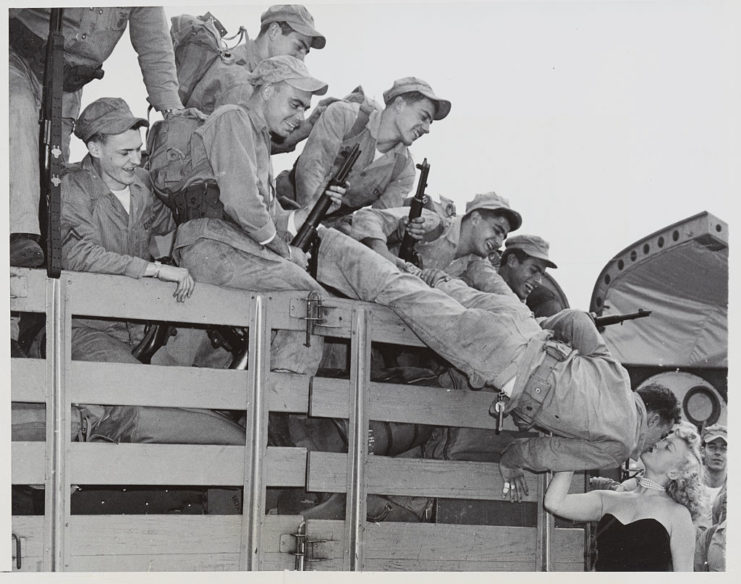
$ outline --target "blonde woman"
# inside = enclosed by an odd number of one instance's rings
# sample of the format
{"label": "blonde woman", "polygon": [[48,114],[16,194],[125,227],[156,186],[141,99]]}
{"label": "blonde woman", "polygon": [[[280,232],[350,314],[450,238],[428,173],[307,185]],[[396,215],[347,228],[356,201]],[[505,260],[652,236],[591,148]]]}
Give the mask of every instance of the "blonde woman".
{"label": "blonde woman", "polygon": [[695,532],[692,521],[701,513],[704,503],[704,493],[702,485],[702,464],[699,450],[700,438],[692,425],[680,424],[667,436],[641,455],[645,470],[635,490],[620,492],[601,490],[580,494],[568,494],[573,472],[560,472],[555,474],[545,496],[545,508],[554,514],[575,521],[599,521],[596,532],[597,552],[596,571],[692,571],[695,545]]}

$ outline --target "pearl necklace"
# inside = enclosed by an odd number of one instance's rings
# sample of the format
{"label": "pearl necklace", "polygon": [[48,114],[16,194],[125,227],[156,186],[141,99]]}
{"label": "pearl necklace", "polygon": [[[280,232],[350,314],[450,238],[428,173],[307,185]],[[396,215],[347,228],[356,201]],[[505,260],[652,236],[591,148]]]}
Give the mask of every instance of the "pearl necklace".
{"label": "pearl necklace", "polygon": [[651,479],[644,477],[640,477],[638,480],[638,484],[642,487],[648,489],[660,491],[665,491],[665,487],[656,482]]}

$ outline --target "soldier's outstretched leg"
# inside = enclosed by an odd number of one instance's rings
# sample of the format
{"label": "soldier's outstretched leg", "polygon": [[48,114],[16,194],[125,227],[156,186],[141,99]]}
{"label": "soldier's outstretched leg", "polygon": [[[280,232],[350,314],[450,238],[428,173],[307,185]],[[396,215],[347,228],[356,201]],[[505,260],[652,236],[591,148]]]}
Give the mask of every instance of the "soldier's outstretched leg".
{"label": "soldier's outstretched leg", "polygon": [[510,379],[497,379],[524,349],[530,338],[541,331],[534,319],[526,319],[509,311],[499,314],[480,308],[467,308],[441,290],[431,288],[416,276],[400,272],[394,265],[362,244],[332,229],[322,229],[318,281],[339,290],[347,296],[388,306],[432,349],[466,374],[474,387],[486,385],[502,386]]}

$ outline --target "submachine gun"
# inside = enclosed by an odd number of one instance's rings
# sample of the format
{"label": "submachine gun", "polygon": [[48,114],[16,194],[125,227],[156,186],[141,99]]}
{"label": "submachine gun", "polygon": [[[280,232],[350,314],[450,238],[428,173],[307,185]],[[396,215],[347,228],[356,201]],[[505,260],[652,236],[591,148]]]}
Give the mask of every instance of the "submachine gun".
{"label": "submachine gun", "polygon": [[[320,239],[317,235],[317,228],[325,216],[333,200],[324,191],[312,208],[307,218],[290,244],[306,252],[311,250],[310,271],[316,278],[316,261]],[[208,328],[207,333],[214,347],[222,347],[231,353],[233,357],[229,369],[246,369],[248,361],[248,336],[246,330],[240,327],[216,326]],[[150,323],[145,330],[144,338],[131,353],[143,363],[149,363],[155,352],[168,340],[171,328],[165,323]],[[360,153],[359,145],[355,144],[353,148],[344,153],[344,159],[335,175],[328,182],[324,190],[331,186],[345,186],[348,177]]]}
{"label": "submachine gun", "polygon": [[[291,242],[291,245],[300,249],[305,252],[309,251],[314,243],[317,239],[316,234],[317,227],[324,218],[332,202],[331,197],[324,191],[312,208],[307,218]],[[345,153],[344,160],[337,172],[329,181],[324,190],[332,186],[339,186],[344,187],[348,177],[355,163],[361,152],[358,144],[355,144],[352,149]],[[316,255],[312,253],[312,258]]]}
{"label": "submachine gun", "polygon": [[624,321],[647,317],[651,315],[652,311],[648,310],[640,309],[637,312],[624,314],[619,314],[604,316],[595,316],[593,317],[595,325],[600,329],[615,324],[622,324]]}
{"label": "submachine gun", "polygon": [[[416,192],[411,202],[408,218],[409,223],[413,219],[420,217],[424,206],[428,201],[428,197],[425,193],[430,166],[425,158],[422,163],[415,166],[421,170]],[[399,257],[403,260],[414,264],[420,267],[420,262],[415,251],[415,239],[405,232],[399,251]]]}

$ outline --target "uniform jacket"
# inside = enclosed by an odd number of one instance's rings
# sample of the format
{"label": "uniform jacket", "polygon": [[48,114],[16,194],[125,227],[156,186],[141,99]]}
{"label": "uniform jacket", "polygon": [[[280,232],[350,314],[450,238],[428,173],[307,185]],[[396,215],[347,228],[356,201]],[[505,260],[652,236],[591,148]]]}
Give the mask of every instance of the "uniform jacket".
{"label": "uniform jacket", "polygon": [[[422,240],[417,242],[415,248],[423,268],[434,268],[443,270],[454,277],[460,278],[477,290],[498,294],[513,295],[512,291],[488,259],[472,254],[456,258],[456,252],[459,243],[462,217],[443,219],[439,230],[427,235],[431,237],[429,241]],[[390,209],[360,209],[353,215],[351,236],[360,241],[368,238],[382,240],[396,253],[404,237],[404,225],[399,220],[409,215],[409,207],[398,207]],[[422,214],[435,215],[432,211],[423,208]]]}
{"label": "uniform jacket", "polygon": [[[554,385],[536,418],[536,427],[557,435],[514,441],[506,450],[501,459],[504,465],[529,468],[534,471],[584,470],[617,467],[631,456],[637,458],[643,449],[643,437],[646,431],[647,411],[639,395],[632,391],[628,373],[610,353],[602,340],[589,352],[570,351],[566,359],[558,363],[551,374]],[[506,411],[516,410],[526,381],[544,357],[544,344],[550,332],[544,331],[532,338],[518,362],[516,383]]]}
{"label": "uniform jacket", "polygon": [[[202,157],[207,159],[220,192],[220,198],[229,221],[202,219],[189,221],[179,227],[175,247],[179,248],[190,245],[200,238],[208,238],[218,240],[238,249],[242,248],[245,235],[257,243],[265,245],[287,230],[289,213],[282,208],[276,199],[270,155],[270,135],[264,121],[258,115],[241,105],[226,105],[217,109],[194,134],[192,141],[194,166]],[[273,252],[266,250],[267,257],[274,256]],[[251,246],[246,251],[253,253],[255,247]]]}
{"label": "uniform jacket", "polygon": [[[141,69],[150,102],[156,109],[161,110],[182,107],[178,94],[178,88],[173,49],[165,13],[162,7],[82,7],[63,9],[63,30],[65,41],[65,61],[73,65],[99,66],[109,57],[129,24],[131,43],[138,56]],[[41,39],[47,39],[49,31],[50,8],[10,9],[10,18],[16,18]],[[109,75],[117,73],[108,71]]]}
{"label": "uniform jacket", "polygon": [[[147,173],[139,168],[136,172],[136,180],[130,186],[130,213],[126,212],[123,206],[96,172],[91,158],[88,154],[77,168],[72,170],[62,180],[62,208],[61,223],[63,267],[68,270],[121,275],[137,278],[142,277],[150,258],[149,247],[151,235],[164,235],[176,227],[169,210],[152,192]],[[100,321],[75,319],[76,323],[83,323],[94,328],[109,328]]]}
{"label": "uniform jacket", "polygon": [[[382,111],[376,110],[371,113],[366,127],[355,137],[350,138],[353,144],[358,142],[361,153],[348,179],[349,187],[342,202],[353,210],[370,205],[376,208],[400,207],[404,197],[413,189],[415,174],[413,159],[407,148],[401,142],[375,160],[377,137]],[[321,194],[321,189],[333,173],[333,165],[346,137],[353,128],[359,114],[360,104],[340,101],[330,105],[315,124],[296,163],[296,199],[300,206],[312,205]]]}

